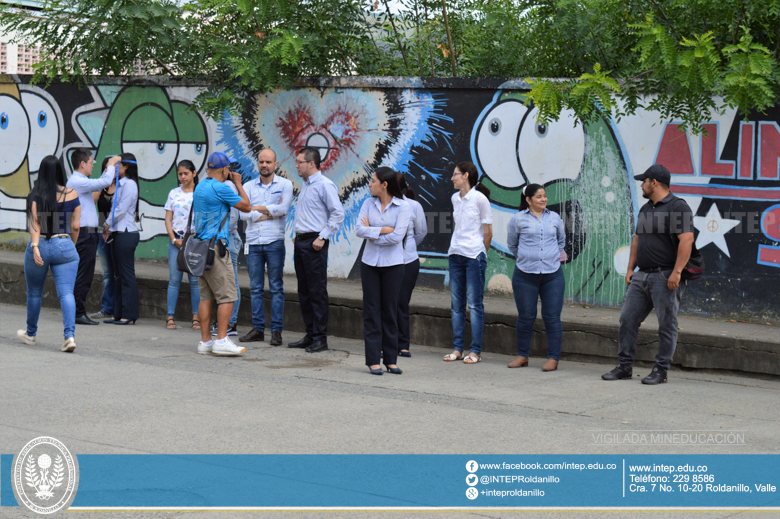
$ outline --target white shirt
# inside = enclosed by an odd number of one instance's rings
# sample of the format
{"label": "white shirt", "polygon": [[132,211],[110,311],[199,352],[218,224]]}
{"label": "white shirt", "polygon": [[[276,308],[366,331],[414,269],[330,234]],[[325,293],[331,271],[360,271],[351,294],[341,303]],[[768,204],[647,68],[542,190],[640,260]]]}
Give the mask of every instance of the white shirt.
{"label": "white shirt", "polygon": [[[403,200],[394,197],[383,211],[379,197],[371,197],[364,201],[357,219],[356,234],[359,238],[365,238],[366,242],[362,257],[362,262],[369,266],[380,267],[386,267],[404,264],[404,249],[403,240],[408,230],[411,213],[409,204]],[[381,228],[386,226],[395,228],[392,233],[381,235]],[[364,217],[368,218],[369,226],[365,226],[362,222]]]}
{"label": "white shirt", "polygon": [[109,231],[114,232],[138,232],[138,222],[136,222],[136,205],[138,198],[138,187],[135,181],[126,177],[119,179],[118,186],[115,197],[117,197],[115,211],[113,207],[106,221],[109,226]]}
{"label": "white shirt", "polygon": [[76,191],[81,205],[81,210],[80,225],[82,229],[90,227],[95,229],[99,225],[95,202],[91,194],[96,191],[100,191],[110,185],[115,175],[115,166],[108,166],[107,170],[97,179],[92,179],[77,171],[73,173],[66,183],[67,187]]}
{"label": "white shirt", "polygon": [[172,212],[172,229],[177,233],[182,234],[185,232],[193,200],[193,192],[184,192],[180,186],[171,190],[166,203],[164,209]]}
{"label": "white shirt", "polygon": [[417,248],[427,235],[427,221],[421,204],[415,200],[410,199],[405,196],[403,198],[410,207],[410,217],[404,252],[404,264],[409,264],[419,258]]}
{"label": "white shirt", "polygon": [[[231,236],[237,233],[237,223],[240,217],[241,211],[232,206],[230,210],[229,227],[229,232]],[[231,180],[227,180],[223,183],[226,185],[236,194],[238,194],[237,188]]]}
{"label": "white shirt", "polygon": [[274,218],[273,220],[256,221],[264,214],[257,211],[252,211],[248,213],[240,213],[241,219],[248,222],[245,232],[246,243],[250,245],[266,245],[283,239],[286,227],[286,218],[292,202],[293,192],[293,183],[288,179],[275,174],[273,178],[266,186],[259,177],[248,182],[243,185],[252,206],[265,206]]}
{"label": "white shirt", "polygon": [[484,242],[484,224],[492,224],[492,213],[489,200],[475,188],[471,189],[463,198],[459,191],[452,195],[454,228],[448,255],[457,254],[474,260],[482,253],[486,253]]}

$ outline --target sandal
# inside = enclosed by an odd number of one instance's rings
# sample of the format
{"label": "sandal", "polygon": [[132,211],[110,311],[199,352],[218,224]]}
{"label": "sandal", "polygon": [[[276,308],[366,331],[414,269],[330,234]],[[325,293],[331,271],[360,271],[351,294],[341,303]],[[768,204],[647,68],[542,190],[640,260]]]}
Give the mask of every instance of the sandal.
{"label": "sandal", "polygon": [[475,364],[481,361],[481,355],[477,354],[470,353],[463,361],[466,364]]}
{"label": "sandal", "polygon": [[195,330],[199,330],[201,329],[200,322],[198,319],[192,319],[192,329]]}
{"label": "sandal", "polygon": [[172,316],[168,316],[166,323],[166,328],[169,329],[177,329],[174,319]]}
{"label": "sandal", "polygon": [[463,353],[458,351],[454,351],[453,353],[448,354],[444,356],[443,360],[448,362],[457,361],[463,359]]}

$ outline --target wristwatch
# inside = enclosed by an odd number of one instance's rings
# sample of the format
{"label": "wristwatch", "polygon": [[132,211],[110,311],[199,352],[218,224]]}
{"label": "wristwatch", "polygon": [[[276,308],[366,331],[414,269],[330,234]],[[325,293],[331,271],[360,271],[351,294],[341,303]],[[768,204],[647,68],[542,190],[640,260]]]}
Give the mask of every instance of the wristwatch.
{"label": "wristwatch", "polygon": [[31,243],[31,245],[30,243],[31,247],[37,247],[40,245],[37,243]]}

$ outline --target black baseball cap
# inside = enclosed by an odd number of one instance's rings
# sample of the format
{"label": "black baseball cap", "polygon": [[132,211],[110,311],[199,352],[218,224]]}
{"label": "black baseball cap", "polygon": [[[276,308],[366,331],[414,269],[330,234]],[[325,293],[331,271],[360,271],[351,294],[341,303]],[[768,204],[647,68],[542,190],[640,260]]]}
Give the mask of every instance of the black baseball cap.
{"label": "black baseball cap", "polygon": [[662,165],[657,164],[650,167],[642,174],[634,176],[635,180],[640,181],[647,179],[652,179],[664,184],[670,185],[671,175],[668,169]]}

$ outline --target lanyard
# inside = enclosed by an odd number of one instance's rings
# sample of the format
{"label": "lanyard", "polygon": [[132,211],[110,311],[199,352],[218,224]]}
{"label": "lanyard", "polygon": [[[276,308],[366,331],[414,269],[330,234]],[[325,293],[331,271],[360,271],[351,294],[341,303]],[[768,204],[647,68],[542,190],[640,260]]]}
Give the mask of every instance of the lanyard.
{"label": "lanyard", "polygon": [[112,215],[111,220],[114,225],[116,225],[115,214],[116,209],[117,201],[119,197],[119,186],[118,167],[118,163],[115,167],[115,190],[112,207]]}

